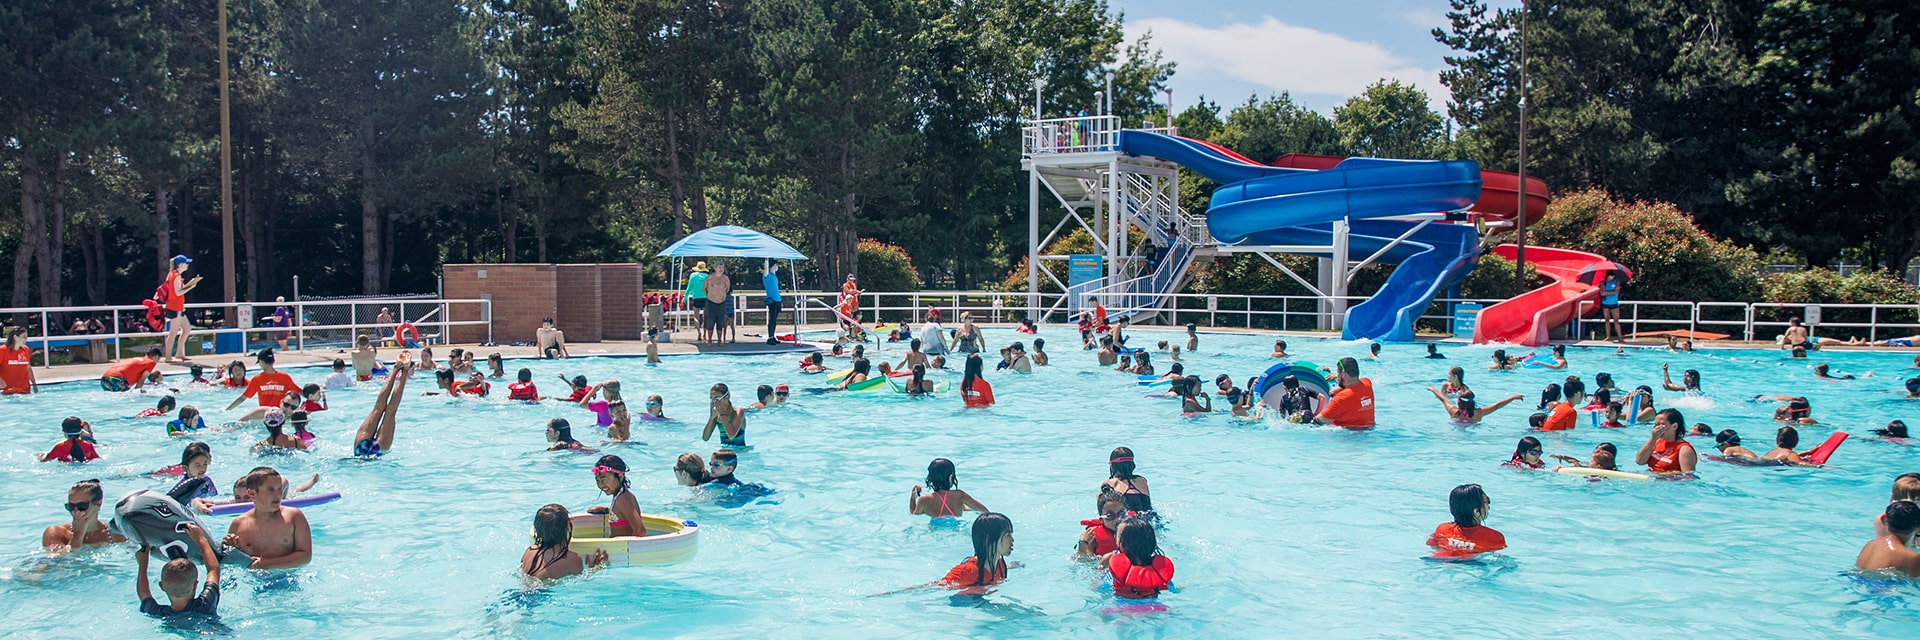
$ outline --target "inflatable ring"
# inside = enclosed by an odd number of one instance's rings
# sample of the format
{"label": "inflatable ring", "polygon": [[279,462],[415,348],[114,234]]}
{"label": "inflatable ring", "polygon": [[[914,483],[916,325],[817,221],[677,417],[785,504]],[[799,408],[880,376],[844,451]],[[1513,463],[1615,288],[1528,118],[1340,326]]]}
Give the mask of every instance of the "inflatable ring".
{"label": "inflatable ring", "polygon": [[610,566],[670,565],[692,559],[698,552],[699,526],[693,521],[647,515],[640,517],[649,535],[642,537],[627,536],[611,537],[605,514],[583,514],[570,517],[574,535],[568,549],[583,556],[590,556],[600,551],[607,552]]}
{"label": "inflatable ring", "polygon": [[[416,344],[423,344],[420,340],[420,335],[415,325],[409,322],[402,322],[395,330],[394,336],[398,346],[408,347],[410,342]],[[410,340],[404,337],[407,333],[412,335]]]}

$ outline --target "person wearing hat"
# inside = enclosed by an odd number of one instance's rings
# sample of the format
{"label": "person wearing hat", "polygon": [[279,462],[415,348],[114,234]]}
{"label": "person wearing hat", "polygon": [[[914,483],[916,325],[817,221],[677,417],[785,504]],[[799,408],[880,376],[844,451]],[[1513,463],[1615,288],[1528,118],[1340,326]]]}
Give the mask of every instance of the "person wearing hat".
{"label": "person wearing hat", "polygon": [[161,287],[165,298],[162,312],[167,332],[163,342],[163,353],[166,363],[188,363],[185,352],[191,326],[184,312],[185,294],[193,290],[201,280],[200,275],[188,280],[183,278],[193,260],[183,255],[176,255],[171,262],[171,266]]}
{"label": "person wearing hat", "polygon": [[857,279],[855,275],[849,274],[842,286],[840,293],[840,304],[842,312],[856,323],[858,322],[859,295],[865,292],[857,288]]}
{"label": "person wearing hat", "polygon": [[256,355],[256,359],[261,368],[261,372],[250,379],[242,395],[236,398],[226,409],[230,411],[239,405],[247,398],[257,396],[260,407],[278,407],[285,396],[300,390],[300,386],[287,373],[278,371],[274,366],[275,358],[274,352],[271,348],[260,350]]}
{"label": "person wearing hat", "polygon": [[91,440],[93,435],[89,424],[77,417],[67,417],[62,424],[63,439],[48,452],[38,457],[40,461],[87,462],[100,458]]}
{"label": "person wearing hat", "polygon": [[705,340],[707,336],[706,330],[705,309],[707,298],[705,292],[705,281],[708,276],[708,267],[704,260],[696,263],[688,277],[686,289],[683,296],[688,302],[688,308],[692,311],[697,329],[697,340]]}

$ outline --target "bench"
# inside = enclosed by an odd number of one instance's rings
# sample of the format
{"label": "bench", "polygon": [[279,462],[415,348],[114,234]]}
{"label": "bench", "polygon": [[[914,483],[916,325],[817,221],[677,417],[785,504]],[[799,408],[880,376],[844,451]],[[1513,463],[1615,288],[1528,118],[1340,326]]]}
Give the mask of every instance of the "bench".
{"label": "bench", "polygon": [[109,361],[108,346],[117,343],[117,338],[97,338],[82,336],[70,336],[72,337],[39,339],[28,338],[27,347],[42,351],[64,347],[75,362],[104,363]]}

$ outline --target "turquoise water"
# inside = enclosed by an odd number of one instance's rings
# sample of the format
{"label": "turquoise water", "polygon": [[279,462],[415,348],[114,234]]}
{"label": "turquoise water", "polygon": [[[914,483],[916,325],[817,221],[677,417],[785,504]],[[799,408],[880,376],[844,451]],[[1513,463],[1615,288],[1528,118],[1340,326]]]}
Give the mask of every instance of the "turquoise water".
{"label": "turquoise water", "polygon": [[[988,373],[1001,403],[989,410],[962,410],[959,399],[809,393],[824,380],[796,374],[793,356],[673,357],[657,368],[613,357],[509,364],[532,367],[544,393],[563,392],[555,373],[621,378],[631,404],[658,392],[676,423],[635,423],[635,442],[607,448],[628,460],[642,511],[696,519],[704,530],[698,558],[678,566],[617,568],[528,593],[515,572],[535,508],[556,501],[576,511],[604,502],[587,470],[595,457],[544,451],[543,422],[555,416],[592,424],[588,412],[567,406],[408,397],[392,455],[372,463],[347,460],[350,438],[377,388],[336,391],[313,425],[321,446],[309,454],[259,459],[247,452],[259,432],[207,433],[221,489],[256,464],[272,464],[290,477],[321,473],[320,487],[347,497],[309,510],[315,548],[313,564],[277,575],[231,571],[221,612],[234,637],[538,637],[591,634],[715,637],[796,631],[803,637],[1486,637],[1695,635],[1913,637],[1920,632],[1920,588],[1866,588],[1845,575],[1897,473],[1920,469],[1916,449],[1874,440],[1866,431],[1896,417],[1920,426],[1920,403],[1900,399],[1911,354],[1836,353],[1793,363],[1768,350],[1681,354],[1572,349],[1570,371],[1485,372],[1489,347],[1443,346],[1451,360],[1424,360],[1421,346],[1389,345],[1381,361],[1362,363],[1378,392],[1380,429],[1361,433],[1216,416],[1184,419],[1173,401],[1145,397],[1130,375],[1099,370],[1066,328],[1047,328],[1054,364],[1028,376]],[[136,612],[131,552],[112,547],[49,563],[37,547],[41,528],[64,521],[65,488],[80,478],[105,478],[108,504],[129,490],[170,486],[136,474],[177,462],[183,442],[165,438],[162,419],[125,419],[154,400],[70,383],[36,397],[0,397],[0,510],[0,629],[24,637],[149,637],[164,628]],[[1856,433],[1824,469],[1747,468],[1702,461],[1698,483],[1590,482],[1581,477],[1503,469],[1543,384],[1606,370],[1621,386],[1658,385],[1660,363],[1702,371],[1706,398],[1659,392],[1659,405],[1679,402],[1689,421],[1738,429],[1757,451],[1772,438],[1771,405],[1744,400],[1758,393],[1806,393],[1824,425],[1803,429],[1804,447],[1839,429]],[[1109,449],[1130,445],[1165,520],[1159,539],[1184,591],[1163,598],[1169,614],[1110,618],[1092,567],[1070,559],[1080,520],[1091,517]],[[1017,570],[982,606],[955,606],[942,590],[871,596],[935,579],[972,552],[966,532],[905,513],[906,494],[935,456],[956,461],[962,488],[1015,523]],[[763,499],[732,500],[676,485],[670,467],[679,452],[711,453],[717,445],[698,441],[708,385],[725,381],[744,402],[756,384],[786,382],[797,388],[791,405],[751,416],[740,478],[777,489]],[[1424,537],[1447,517],[1447,490],[1466,481],[1484,484],[1494,504],[1487,524],[1504,532],[1511,549],[1476,564],[1426,561]],[[1224,371],[1242,382],[1266,368],[1272,337],[1207,334],[1186,365],[1207,380]],[[1474,428],[1453,428],[1426,389],[1457,363],[1484,403],[1514,392],[1528,396]],[[86,465],[38,464],[67,414],[93,421],[105,459]],[[1647,431],[1589,429],[1544,436],[1547,452],[1580,456],[1610,440],[1630,456]],[[1288,337],[1295,355],[1323,364],[1365,352],[1364,344]],[[216,389],[183,393],[219,423],[233,392]],[[1810,364],[1878,377],[1849,383],[1814,380]],[[992,345],[1032,338],[989,329]],[[1139,330],[1135,346],[1175,335]],[[299,382],[319,382],[320,370],[293,370]]]}

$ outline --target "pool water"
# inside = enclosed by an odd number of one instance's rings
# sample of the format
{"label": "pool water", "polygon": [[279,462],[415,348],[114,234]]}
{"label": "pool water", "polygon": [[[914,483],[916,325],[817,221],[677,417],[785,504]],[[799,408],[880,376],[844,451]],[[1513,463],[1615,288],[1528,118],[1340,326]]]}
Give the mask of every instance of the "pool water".
{"label": "pool water", "polygon": [[[605,502],[588,471],[595,456],[546,452],[542,425],[553,416],[591,425],[591,414],[572,406],[421,397],[425,379],[409,389],[393,453],[373,463],[348,460],[350,436],[378,389],[368,384],[331,393],[332,409],[315,417],[316,451],[258,459],[247,450],[260,431],[206,433],[221,490],[258,463],[298,480],[319,472],[319,490],[345,493],[341,501],[308,509],[316,552],[310,566],[282,573],[231,571],[220,612],[233,637],[559,637],[608,634],[723,638],[797,632],[803,637],[1638,637],[1660,635],[1914,637],[1920,633],[1920,588],[1869,585],[1846,575],[1898,473],[1920,469],[1917,449],[1876,440],[1867,431],[1897,417],[1920,426],[1920,402],[1901,399],[1910,353],[1834,353],[1798,362],[1761,350],[1687,354],[1571,348],[1569,371],[1485,372],[1491,347],[1443,346],[1447,360],[1425,360],[1422,346],[1395,344],[1362,368],[1377,390],[1379,429],[1363,432],[1216,416],[1183,418],[1175,401],[1146,397],[1131,375],[1101,370],[1065,328],[1047,327],[1053,365],[1028,376],[989,372],[1000,403],[989,410],[962,410],[959,398],[809,392],[825,380],[796,373],[794,356],[670,357],[658,368],[620,357],[509,363],[532,368],[545,394],[564,392],[555,374],[621,379],[633,407],[658,392],[676,423],[635,423],[635,442],[606,448],[627,460],[642,511],[698,520],[703,530],[699,557],[678,566],[617,568],[530,592],[515,572],[535,509],[553,501],[577,511]],[[133,554],[119,546],[49,562],[37,546],[43,527],[67,521],[61,505],[72,481],[105,478],[108,505],[128,490],[171,486],[137,474],[177,462],[184,442],[164,437],[163,419],[121,419],[153,404],[153,396],[104,393],[86,383],[56,385],[40,396],[0,398],[0,529],[0,629],[21,637],[146,637],[166,629],[136,611]],[[1502,469],[1544,384],[1609,371],[1621,387],[1658,383],[1661,363],[1702,371],[1707,396],[1679,399],[1688,421],[1741,430],[1751,449],[1769,449],[1772,404],[1746,400],[1759,393],[1805,393],[1824,424],[1803,429],[1803,449],[1838,428],[1855,434],[1825,469],[1749,468],[1702,461],[1697,482],[1589,481],[1583,477]],[[1131,446],[1164,520],[1158,540],[1179,569],[1165,614],[1111,617],[1093,568],[1070,558],[1114,446]],[[932,580],[972,553],[965,526],[938,526],[905,511],[907,494],[935,456],[955,460],[962,488],[1015,523],[1012,577],[981,603],[961,606],[939,589],[879,595]],[[708,385],[725,381],[743,405],[759,383],[795,386],[790,405],[751,415],[739,478],[776,489],[764,498],[734,499],[676,485],[670,467],[680,452],[712,453],[717,444],[699,441]],[[1488,524],[1504,533],[1511,549],[1472,564],[1428,561],[1425,536],[1448,517],[1447,491],[1468,481],[1484,485],[1493,502]],[[1270,365],[1271,336],[1207,334],[1185,365],[1204,379],[1230,372],[1241,384]],[[1473,428],[1452,427],[1427,389],[1458,363],[1484,404],[1514,392],[1528,396]],[[38,463],[66,414],[92,420],[105,458],[87,465]],[[1594,430],[1583,420],[1578,430],[1542,436],[1547,452],[1584,457],[1598,442],[1614,442],[1629,460],[1647,429]],[[1365,353],[1365,343],[1288,337],[1294,355],[1322,364]],[[212,388],[181,395],[225,423],[233,391]],[[1809,365],[1820,362],[1874,379],[1816,381]],[[989,329],[990,345],[1032,338]],[[1136,347],[1177,334],[1138,330]],[[296,380],[317,383],[323,371],[298,369]],[[1658,392],[1663,408],[1679,394]]]}

